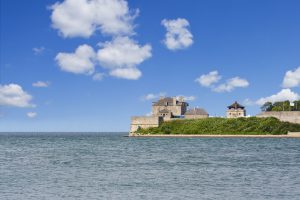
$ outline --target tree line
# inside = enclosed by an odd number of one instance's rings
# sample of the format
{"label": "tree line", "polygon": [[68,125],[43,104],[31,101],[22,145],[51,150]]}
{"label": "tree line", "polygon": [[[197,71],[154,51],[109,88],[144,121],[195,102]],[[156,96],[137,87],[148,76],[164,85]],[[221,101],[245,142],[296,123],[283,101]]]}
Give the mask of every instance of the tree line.
{"label": "tree line", "polygon": [[291,102],[287,100],[287,101],[276,102],[272,103],[273,102],[266,102],[262,107],[261,105],[261,110],[264,111],[300,111],[300,100]]}

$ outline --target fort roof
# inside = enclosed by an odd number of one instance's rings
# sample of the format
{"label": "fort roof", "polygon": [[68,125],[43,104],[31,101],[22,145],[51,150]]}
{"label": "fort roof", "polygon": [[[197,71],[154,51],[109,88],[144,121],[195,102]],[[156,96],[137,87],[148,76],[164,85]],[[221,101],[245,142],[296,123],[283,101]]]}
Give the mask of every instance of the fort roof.
{"label": "fort roof", "polygon": [[[167,97],[163,98],[157,101],[158,102],[153,102],[153,106],[173,106],[173,98],[174,98],[176,97],[171,98],[173,97]],[[176,105],[183,105],[181,104],[185,103],[187,102],[181,101],[176,100]]]}
{"label": "fort roof", "polygon": [[236,102],[238,101],[235,101],[232,105],[228,106],[228,109],[233,109],[231,108],[238,109],[239,108],[244,109],[245,107]]}
{"label": "fort roof", "polygon": [[186,115],[208,115],[208,114],[204,109],[200,108],[194,108],[187,110],[185,114]]}

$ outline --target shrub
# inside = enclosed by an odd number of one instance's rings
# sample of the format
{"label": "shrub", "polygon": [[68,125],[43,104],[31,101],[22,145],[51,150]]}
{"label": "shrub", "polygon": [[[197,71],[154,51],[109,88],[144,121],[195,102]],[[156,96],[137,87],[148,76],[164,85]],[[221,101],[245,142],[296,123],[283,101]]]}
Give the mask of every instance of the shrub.
{"label": "shrub", "polygon": [[154,127],[146,129],[140,129],[139,132],[141,134],[287,134],[288,131],[300,131],[300,124],[295,124],[287,122],[282,122],[277,119],[273,117],[265,118],[249,117],[251,118],[235,118],[237,119],[217,118],[195,119],[176,120],[164,122],[158,127],[154,128]]}

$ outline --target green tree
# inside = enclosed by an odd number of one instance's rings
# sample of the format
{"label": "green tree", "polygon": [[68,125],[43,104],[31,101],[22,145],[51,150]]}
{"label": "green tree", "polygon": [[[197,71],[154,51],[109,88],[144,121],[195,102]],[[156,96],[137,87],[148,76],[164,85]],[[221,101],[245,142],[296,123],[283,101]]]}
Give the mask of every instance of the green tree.
{"label": "green tree", "polygon": [[293,109],[291,110],[296,111],[300,111],[300,100],[292,102],[294,103]]}
{"label": "green tree", "polygon": [[283,104],[284,111],[291,111],[292,110],[290,105],[290,101],[284,101]]}
{"label": "green tree", "polygon": [[270,102],[266,102],[262,107],[261,105],[261,110],[264,111],[271,111],[273,107],[273,104]]}
{"label": "green tree", "polygon": [[261,105],[261,110],[266,112],[267,111],[300,111],[300,100],[292,102],[295,104],[292,106],[291,107],[291,102],[287,100],[287,101],[276,102],[272,103],[270,102],[266,102],[262,107]]}

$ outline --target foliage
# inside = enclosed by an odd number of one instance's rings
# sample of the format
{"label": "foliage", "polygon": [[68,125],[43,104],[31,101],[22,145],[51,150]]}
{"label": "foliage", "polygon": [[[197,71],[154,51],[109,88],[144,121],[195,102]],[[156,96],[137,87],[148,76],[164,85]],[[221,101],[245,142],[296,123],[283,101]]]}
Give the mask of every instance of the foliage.
{"label": "foliage", "polygon": [[261,105],[261,110],[264,111],[272,111],[273,105],[271,102],[266,102],[262,107]]}
{"label": "foliage", "polygon": [[287,134],[288,131],[300,131],[300,124],[295,124],[287,122],[282,122],[277,119],[273,117],[263,118],[252,117],[248,118],[238,118],[234,119],[222,118],[191,119],[181,119],[169,121],[163,123],[158,127],[154,127],[137,131],[140,134],[251,134],[255,135],[262,134],[272,134],[276,135],[281,134]]}
{"label": "foliage", "polygon": [[290,101],[283,101],[281,102],[276,102],[272,103],[270,102],[266,102],[262,107],[261,105],[261,110],[264,111],[300,111],[300,101],[297,101],[291,102],[294,103],[294,106],[291,106],[291,103]]}

